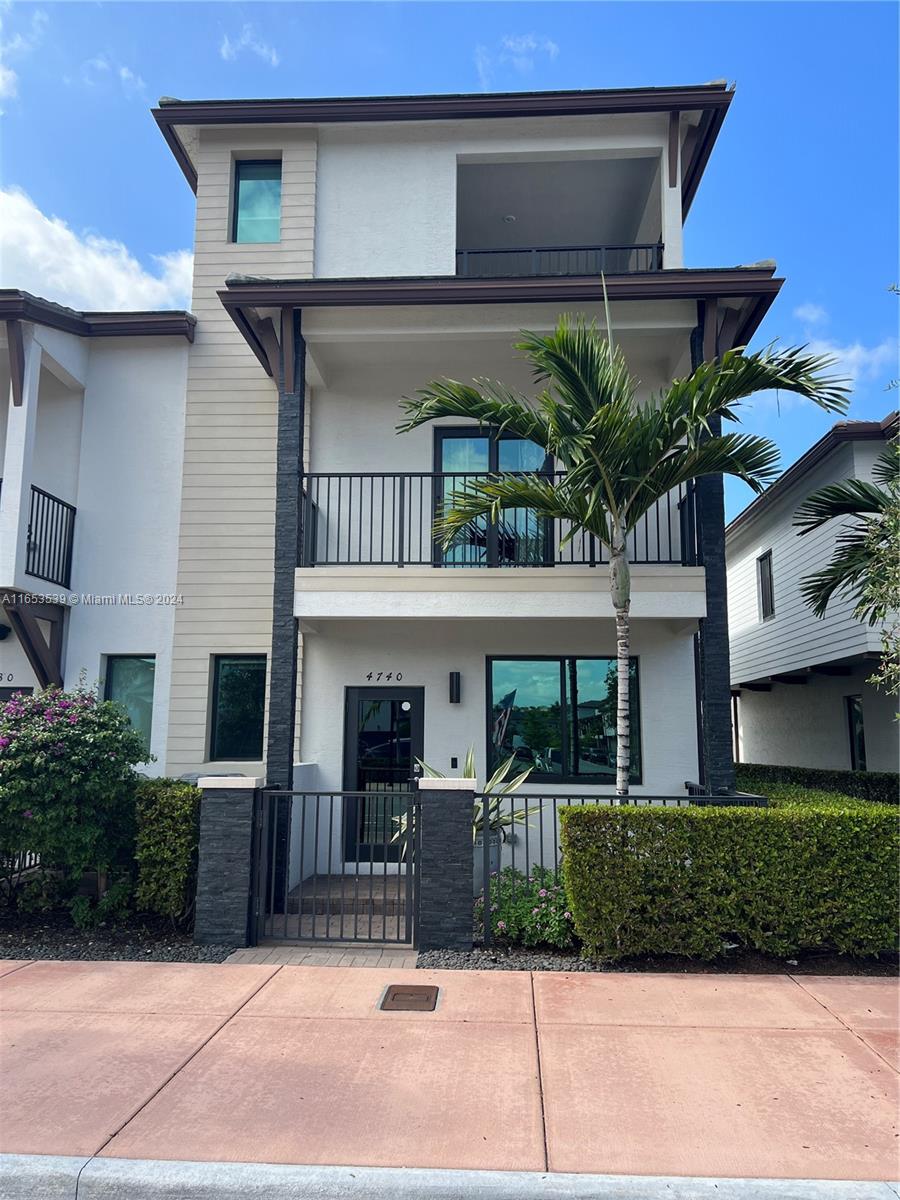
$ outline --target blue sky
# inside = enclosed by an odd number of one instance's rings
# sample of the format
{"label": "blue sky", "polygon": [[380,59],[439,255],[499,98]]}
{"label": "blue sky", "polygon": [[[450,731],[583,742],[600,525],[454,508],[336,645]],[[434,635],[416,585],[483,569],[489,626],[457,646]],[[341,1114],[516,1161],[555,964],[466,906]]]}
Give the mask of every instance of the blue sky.
{"label": "blue sky", "polygon": [[[192,233],[193,197],[147,111],[160,95],[191,97],[291,96],[635,86],[734,80],[738,91],[687,223],[686,265],[725,266],[773,257],[788,281],[756,340],[805,341],[838,354],[856,381],[850,417],[879,419],[893,406],[884,386],[896,375],[898,300],[886,288],[898,279],[897,7],[891,3],[484,3],[11,3],[0,0],[0,184],[6,192],[0,260],[0,281],[82,306],[139,307],[181,303]],[[778,441],[787,465],[824,432],[832,420],[807,405],[765,396],[748,411],[745,425]],[[729,484],[730,515],[744,505],[746,489]]]}

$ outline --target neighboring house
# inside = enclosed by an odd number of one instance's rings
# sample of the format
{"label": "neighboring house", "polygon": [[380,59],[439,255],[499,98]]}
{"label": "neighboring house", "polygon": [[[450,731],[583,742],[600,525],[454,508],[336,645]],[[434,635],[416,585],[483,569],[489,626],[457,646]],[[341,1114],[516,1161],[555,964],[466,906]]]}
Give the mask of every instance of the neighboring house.
{"label": "neighboring house", "polygon": [[900,752],[900,726],[896,721],[897,699],[867,684],[881,653],[881,631],[855,618],[853,597],[840,591],[830,600],[824,619],[815,616],[800,594],[801,581],[830,561],[839,533],[853,518],[832,521],[803,537],[793,523],[796,510],[808,495],[828,484],[851,478],[871,480],[873,464],[900,430],[897,411],[880,421],[847,421],[836,424],[771,486],[728,525],[726,532],[735,758],[748,762],[836,769],[897,771]]}
{"label": "neighboring house", "polygon": [[[46,588],[176,594],[177,604],[147,609],[62,609],[60,669],[67,684],[106,675],[116,655],[156,656],[150,720],[157,769],[172,775],[244,773],[289,786],[297,760],[303,786],[332,791],[406,787],[417,755],[450,774],[474,744],[480,771],[509,752],[535,769],[530,785],[573,793],[612,791],[615,751],[609,689],[615,646],[613,613],[601,549],[520,514],[442,551],[432,536],[434,506],[464,472],[554,469],[532,445],[453,421],[398,437],[399,399],[435,376],[490,376],[527,388],[531,382],[513,345],[521,328],[547,329],[567,310],[604,319],[600,273],[605,274],[615,335],[647,397],[693,364],[751,339],[782,285],[772,266],[684,269],[682,226],[734,93],[718,83],[694,87],[490,95],[267,101],[162,101],[153,114],[197,198],[193,317],[172,313],[166,338],[148,337],[160,315],[123,315],[112,342],[107,318],[68,315],[65,335],[43,316],[55,306],[7,297],[23,403],[9,408],[5,472],[16,475],[14,495],[2,491],[5,582],[32,593]],[[633,535],[634,792],[683,795],[686,779],[727,790],[732,783],[722,481],[711,478],[662,502]],[[76,506],[71,580],[28,570],[25,528],[31,483]],[[53,442],[58,467],[42,467],[41,426],[45,393],[35,381],[38,363],[48,405],[67,425],[69,443]],[[64,369],[44,330],[71,342],[82,366]],[[0,666],[25,676],[21,650],[9,639],[0,645]],[[369,837],[363,805],[346,836],[350,857]],[[123,687],[137,685],[124,664]]]}
{"label": "neighboring house", "polygon": [[157,761],[146,769],[158,774],[165,762],[174,606],[168,599],[176,590],[181,473],[187,360],[196,321],[186,312],[77,312],[14,290],[0,292],[0,389],[0,689],[0,703],[18,690],[83,680],[125,703]]}

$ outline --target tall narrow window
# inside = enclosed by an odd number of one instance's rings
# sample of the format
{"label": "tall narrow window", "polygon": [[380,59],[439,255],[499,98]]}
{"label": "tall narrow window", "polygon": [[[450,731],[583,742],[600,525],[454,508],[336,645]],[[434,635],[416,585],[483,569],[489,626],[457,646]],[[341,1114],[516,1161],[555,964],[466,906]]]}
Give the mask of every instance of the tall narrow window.
{"label": "tall narrow window", "polygon": [[258,760],[262,759],[266,672],[266,658],[262,655],[231,655],[214,657],[210,741],[210,760]]}
{"label": "tall narrow window", "polygon": [[845,697],[847,716],[850,750],[851,770],[866,771],[866,756],[862,699],[862,695],[851,695]]}
{"label": "tall narrow window", "polygon": [[233,241],[237,243],[272,243],[280,241],[281,187],[281,161],[238,161],[235,166],[234,208],[233,221]]}
{"label": "tall narrow window", "polygon": [[772,567],[772,551],[768,551],[757,559],[758,596],[760,619],[764,621],[773,617],[775,613],[773,576]]}
{"label": "tall narrow window", "polygon": [[149,758],[152,720],[155,668],[155,657],[134,655],[107,655],[104,698],[119,703],[127,712],[132,726],[140,733]]}

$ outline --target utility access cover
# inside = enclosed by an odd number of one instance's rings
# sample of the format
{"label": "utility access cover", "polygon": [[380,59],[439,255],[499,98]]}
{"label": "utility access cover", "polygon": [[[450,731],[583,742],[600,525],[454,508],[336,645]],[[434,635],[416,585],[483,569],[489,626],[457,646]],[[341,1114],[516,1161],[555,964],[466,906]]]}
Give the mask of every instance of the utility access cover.
{"label": "utility access cover", "polygon": [[385,1011],[435,1011],[439,989],[433,985],[400,985],[389,985],[385,992],[380,1008]]}

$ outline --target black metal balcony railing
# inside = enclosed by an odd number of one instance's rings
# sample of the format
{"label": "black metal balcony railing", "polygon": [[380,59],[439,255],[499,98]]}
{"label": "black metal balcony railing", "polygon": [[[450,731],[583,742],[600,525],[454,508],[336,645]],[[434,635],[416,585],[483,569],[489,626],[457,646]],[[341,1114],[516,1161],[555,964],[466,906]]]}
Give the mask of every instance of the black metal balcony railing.
{"label": "black metal balcony railing", "polygon": [[663,270],[663,243],[615,245],[505,248],[501,249],[459,249],[456,253],[456,273],[459,278],[504,278],[530,276],[570,276],[637,273]]}
{"label": "black metal balcony railing", "polygon": [[70,586],[74,529],[76,510],[74,506],[37,487],[32,485],[29,523],[28,528],[25,573],[65,588]]}
{"label": "black metal balcony railing", "polygon": [[[468,474],[409,473],[397,474],[319,473],[306,475],[303,496],[303,536],[299,564],[304,567],[365,565],[378,566],[424,565],[444,568],[594,566],[608,562],[608,553],[594,536],[579,532],[562,545],[570,527],[567,522],[543,520],[526,508],[505,511],[500,522],[479,521],[445,549],[436,535],[435,522],[447,497],[464,489],[467,481],[487,476]],[[698,555],[695,490],[692,484],[682,485],[658,502],[641,520],[627,539],[631,563],[697,565]]]}

